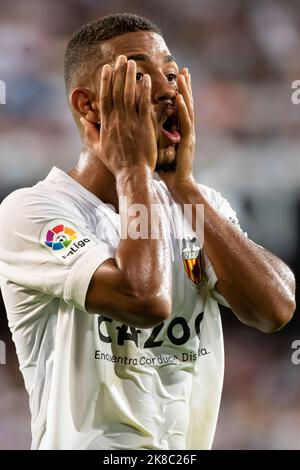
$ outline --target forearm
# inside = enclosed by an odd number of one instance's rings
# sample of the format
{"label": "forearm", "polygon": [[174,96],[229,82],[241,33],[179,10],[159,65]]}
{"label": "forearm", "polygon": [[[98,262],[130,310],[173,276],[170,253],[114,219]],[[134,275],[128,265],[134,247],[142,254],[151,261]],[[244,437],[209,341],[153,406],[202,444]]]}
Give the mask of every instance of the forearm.
{"label": "forearm", "polygon": [[[150,298],[159,302],[164,301],[170,303],[171,278],[169,252],[163,230],[162,217],[160,206],[153,183],[153,176],[149,168],[143,167],[130,171],[121,172],[116,178],[118,196],[120,203],[119,207],[121,222],[121,240],[115,255],[115,260],[118,268],[124,272],[129,286],[134,290],[134,295],[143,298]],[[134,230],[142,231],[141,236]],[[133,204],[141,205],[133,208]],[[139,225],[141,221],[143,226]]]}
{"label": "forearm", "polygon": [[175,198],[180,204],[193,204],[194,214],[196,204],[204,204],[204,248],[218,278],[217,289],[224,297],[240,320],[263,331],[273,331],[281,327],[291,318],[295,307],[294,296],[295,286],[294,277],[290,269],[276,257],[245,237],[241,231],[216,211],[209,203],[201,192],[197,184],[186,187],[177,188],[172,191]]}

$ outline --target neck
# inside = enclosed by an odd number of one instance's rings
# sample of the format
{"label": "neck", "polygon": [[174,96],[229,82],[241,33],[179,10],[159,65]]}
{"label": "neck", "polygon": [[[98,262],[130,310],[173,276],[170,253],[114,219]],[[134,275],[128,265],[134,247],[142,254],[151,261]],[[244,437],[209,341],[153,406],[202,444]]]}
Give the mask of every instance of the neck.
{"label": "neck", "polygon": [[98,197],[104,203],[113,205],[118,213],[118,197],[116,187],[116,183],[114,175],[109,171],[96,155],[88,151],[86,151],[81,154],[78,162],[76,166],[67,173],[84,187]]}

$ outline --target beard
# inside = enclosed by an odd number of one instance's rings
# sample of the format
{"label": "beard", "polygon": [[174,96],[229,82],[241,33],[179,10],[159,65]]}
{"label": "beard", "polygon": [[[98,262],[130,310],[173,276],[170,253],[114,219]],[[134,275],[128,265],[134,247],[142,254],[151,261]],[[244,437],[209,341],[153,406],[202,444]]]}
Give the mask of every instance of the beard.
{"label": "beard", "polygon": [[155,167],[155,171],[157,172],[170,173],[174,173],[176,170],[176,160],[175,160],[170,163],[157,163]]}
{"label": "beard", "polygon": [[156,163],[155,170],[156,172],[173,173],[176,171],[176,155],[177,145],[169,145],[168,147],[160,148],[158,144],[158,158]]}

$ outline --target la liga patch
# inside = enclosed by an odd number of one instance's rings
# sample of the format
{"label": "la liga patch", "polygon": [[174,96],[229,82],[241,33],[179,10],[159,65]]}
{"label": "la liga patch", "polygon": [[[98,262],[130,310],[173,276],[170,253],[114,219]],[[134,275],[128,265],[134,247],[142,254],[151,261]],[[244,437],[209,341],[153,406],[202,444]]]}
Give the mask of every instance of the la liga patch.
{"label": "la liga patch", "polygon": [[40,235],[40,244],[45,248],[62,263],[68,265],[76,258],[76,254],[87,248],[96,244],[92,239],[82,233],[69,221],[61,219],[56,219],[47,223],[42,229]]}

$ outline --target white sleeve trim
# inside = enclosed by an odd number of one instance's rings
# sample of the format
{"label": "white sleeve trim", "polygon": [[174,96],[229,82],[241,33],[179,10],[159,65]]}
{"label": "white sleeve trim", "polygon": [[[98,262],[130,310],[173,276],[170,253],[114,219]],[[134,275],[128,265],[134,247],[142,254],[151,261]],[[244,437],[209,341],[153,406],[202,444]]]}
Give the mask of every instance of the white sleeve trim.
{"label": "white sleeve trim", "polygon": [[63,297],[65,302],[73,305],[81,310],[86,311],[85,306],[86,295],[92,276],[99,266],[107,259],[114,257],[114,250],[112,247],[105,244],[101,244],[94,247],[87,251],[84,255],[80,257],[71,270],[67,278],[65,283]]}

